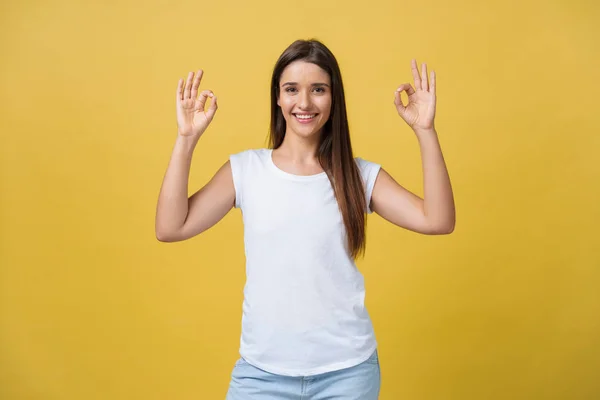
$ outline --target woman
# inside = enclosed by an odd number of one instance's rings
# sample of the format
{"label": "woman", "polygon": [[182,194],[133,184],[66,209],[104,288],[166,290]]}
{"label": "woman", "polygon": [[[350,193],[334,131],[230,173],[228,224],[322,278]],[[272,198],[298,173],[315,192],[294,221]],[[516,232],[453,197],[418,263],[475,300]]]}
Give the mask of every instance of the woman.
{"label": "woman", "polygon": [[[243,214],[247,277],[244,293],[240,358],[234,367],[227,399],[377,399],[380,388],[380,373],[376,341],[370,317],[364,306],[365,291],[363,277],[356,267],[355,259],[364,252],[366,213],[375,212],[395,225],[424,234],[448,234],[454,230],[455,214],[451,186],[434,126],[436,98],[434,72],[428,77],[425,63],[419,73],[416,62],[412,60],[414,87],[407,83],[400,85],[395,92],[395,106],[401,118],[414,130],[421,148],[424,177],[424,200],[403,188],[379,165],[353,156],[349,133],[341,74],[336,59],[326,46],[315,40],[299,40],[289,46],[276,62],[271,83],[271,119],[270,148],[251,150],[232,155],[207,184],[188,199],[188,180],[193,150],[215,115],[218,98],[208,89],[198,94],[202,71],[189,74],[186,82],[179,80],[176,99],[177,107],[178,136],[159,196],[156,219],[156,234],[159,241],[182,241],[208,229],[224,217],[232,207],[240,208]],[[402,90],[408,94],[408,104],[404,105],[400,96]],[[213,99],[205,112],[207,98]]]}

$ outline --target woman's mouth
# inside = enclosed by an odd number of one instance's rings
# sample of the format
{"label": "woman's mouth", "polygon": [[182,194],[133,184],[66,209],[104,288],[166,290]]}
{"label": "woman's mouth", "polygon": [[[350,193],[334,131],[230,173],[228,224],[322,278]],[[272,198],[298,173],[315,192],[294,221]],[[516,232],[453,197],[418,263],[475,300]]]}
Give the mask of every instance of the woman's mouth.
{"label": "woman's mouth", "polygon": [[298,122],[303,124],[307,124],[313,121],[318,114],[293,114],[296,119]]}

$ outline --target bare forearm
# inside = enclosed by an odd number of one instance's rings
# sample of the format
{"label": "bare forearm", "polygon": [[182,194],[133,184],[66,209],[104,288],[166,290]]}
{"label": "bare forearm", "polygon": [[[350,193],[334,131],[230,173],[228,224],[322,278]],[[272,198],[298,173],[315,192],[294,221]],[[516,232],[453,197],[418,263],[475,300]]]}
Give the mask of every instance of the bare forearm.
{"label": "bare forearm", "polygon": [[168,167],[163,180],[158,200],[156,215],[155,228],[157,237],[163,237],[181,228],[185,221],[188,214],[188,186],[191,164],[193,153],[197,140],[190,139],[178,136],[171,157]]}
{"label": "bare forearm", "polygon": [[453,231],[455,223],[455,207],[451,183],[438,138],[436,130],[429,130],[416,132],[419,141],[422,159],[424,186],[424,212],[426,217],[435,228],[435,230],[444,233],[449,233]]}

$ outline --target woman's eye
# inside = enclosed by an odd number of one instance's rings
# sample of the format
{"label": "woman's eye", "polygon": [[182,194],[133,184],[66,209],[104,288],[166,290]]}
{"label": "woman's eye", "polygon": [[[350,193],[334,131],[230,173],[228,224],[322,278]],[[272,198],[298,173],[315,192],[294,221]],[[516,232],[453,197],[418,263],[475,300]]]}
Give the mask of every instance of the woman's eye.
{"label": "woman's eye", "polygon": [[[313,89],[313,90],[319,93],[323,93],[326,91],[325,88],[321,87],[317,87]],[[292,87],[287,87],[285,90],[285,92],[291,93],[296,91],[296,88]]]}

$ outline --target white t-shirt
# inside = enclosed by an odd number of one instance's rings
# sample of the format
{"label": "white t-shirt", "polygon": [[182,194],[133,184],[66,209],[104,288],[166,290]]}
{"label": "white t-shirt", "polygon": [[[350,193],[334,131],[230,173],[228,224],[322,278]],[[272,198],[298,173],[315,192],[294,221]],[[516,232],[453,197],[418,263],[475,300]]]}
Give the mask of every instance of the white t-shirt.
{"label": "white t-shirt", "polygon": [[[250,364],[271,373],[290,376],[309,376],[350,367],[365,361],[375,351],[377,344],[371,320],[364,303],[365,293],[364,279],[347,250],[344,224],[329,180],[325,172],[308,176],[293,175],[278,168],[273,162],[271,148],[246,151],[229,156],[236,196],[235,207],[241,209],[243,217],[246,264],[240,355]],[[381,165],[356,158],[366,190],[367,213],[371,213],[369,206],[372,190]]]}

